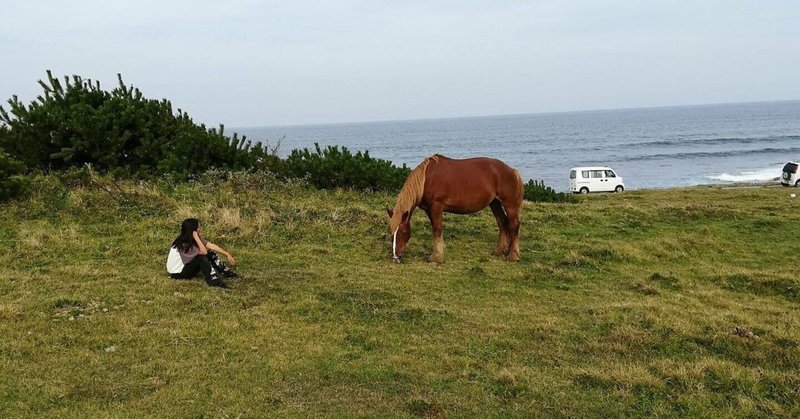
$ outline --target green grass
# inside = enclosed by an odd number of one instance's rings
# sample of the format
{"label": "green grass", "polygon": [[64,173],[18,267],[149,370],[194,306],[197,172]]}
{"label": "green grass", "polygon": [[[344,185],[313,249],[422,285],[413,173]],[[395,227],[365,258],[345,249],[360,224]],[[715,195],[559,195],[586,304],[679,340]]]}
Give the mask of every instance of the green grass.
{"label": "green grass", "polygon": [[[521,261],[513,264],[489,255],[496,241],[496,225],[488,209],[474,216],[445,215],[446,263],[437,265],[424,262],[432,240],[427,220],[420,211],[413,218],[413,237],[402,264],[390,262],[385,206],[393,204],[394,196],[343,191],[319,191],[254,175],[237,175],[225,182],[208,175],[194,184],[112,182],[104,178],[86,185],[50,177],[37,179],[32,196],[0,207],[0,417],[83,416],[159,417],[360,416],[491,416],[788,416],[800,416],[800,281],[797,277],[800,202],[782,188],[657,190],[584,197],[576,204],[526,204],[523,215]],[[199,217],[209,238],[237,255],[241,278],[228,291],[207,287],[202,280],[174,281],[164,274],[165,255],[183,217]],[[756,336],[744,337],[731,333],[737,325]]]}

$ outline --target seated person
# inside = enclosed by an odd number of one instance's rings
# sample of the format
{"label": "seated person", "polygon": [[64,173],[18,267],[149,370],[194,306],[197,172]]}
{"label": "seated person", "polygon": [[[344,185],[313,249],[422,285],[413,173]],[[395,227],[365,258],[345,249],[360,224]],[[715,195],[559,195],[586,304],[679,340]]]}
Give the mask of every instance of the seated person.
{"label": "seated person", "polygon": [[180,235],[175,239],[169,252],[166,266],[168,272],[173,279],[189,279],[201,272],[205,280],[209,285],[222,288],[230,288],[222,281],[222,277],[230,278],[239,276],[218,258],[217,252],[223,254],[231,265],[235,265],[235,258],[225,250],[201,237],[202,227],[197,219],[189,218],[182,222]]}

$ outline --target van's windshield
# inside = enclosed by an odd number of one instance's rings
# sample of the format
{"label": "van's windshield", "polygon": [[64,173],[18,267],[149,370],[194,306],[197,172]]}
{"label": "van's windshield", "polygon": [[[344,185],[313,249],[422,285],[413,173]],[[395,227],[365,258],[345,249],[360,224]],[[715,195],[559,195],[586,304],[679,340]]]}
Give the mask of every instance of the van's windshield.
{"label": "van's windshield", "polygon": [[796,173],[797,173],[798,165],[794,163],[788,163],[784,166],[783,171],[783,172]]}
{"label": "van's windshield", "polygon": [[575,179],[576,177],[576,172],[575,170],[571,170],[570,173],[569,178],[571,179]]}

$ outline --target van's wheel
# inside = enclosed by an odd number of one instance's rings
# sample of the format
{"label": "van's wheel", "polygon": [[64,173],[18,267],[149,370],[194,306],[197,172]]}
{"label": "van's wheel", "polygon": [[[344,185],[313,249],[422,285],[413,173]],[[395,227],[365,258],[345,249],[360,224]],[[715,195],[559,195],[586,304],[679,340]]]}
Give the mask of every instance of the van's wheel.
{"label": "van's wheel", "polygon": [[620,193],[624,191],[624,187],[622,185],[618,185],[617,187],[616,185],[615,191],[616,193]]}
{"label": "van's wheel", "polygon": [[582,187],[579,192],[582,194],[587,194],[589,193],[589,189],[586,187]]}
{"label": "van's wheel", "polygon": [[795,182],[795,187],[800,187],[800,180],[799,180]]}

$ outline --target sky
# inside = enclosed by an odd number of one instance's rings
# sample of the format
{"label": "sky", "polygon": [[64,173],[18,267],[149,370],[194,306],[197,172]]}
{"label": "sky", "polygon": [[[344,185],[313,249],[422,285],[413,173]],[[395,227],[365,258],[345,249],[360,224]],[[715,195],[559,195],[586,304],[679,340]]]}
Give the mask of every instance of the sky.
{"label": "sky", "polygon": [[151,98],[167,98],[201,123],[241,127],[473,116],[697,104],[800,99],[800,0],[677,0],[545,0],[535,1],[489,0],[394,1],[378,0],[305,1],[111,0],[0,0],[0,101],[4,102],[14,94],[29,102],[42,92],[37,83],[49,68],[56,75],[78,75],[100,81],[105,88],[115,88],[117,72]]}

